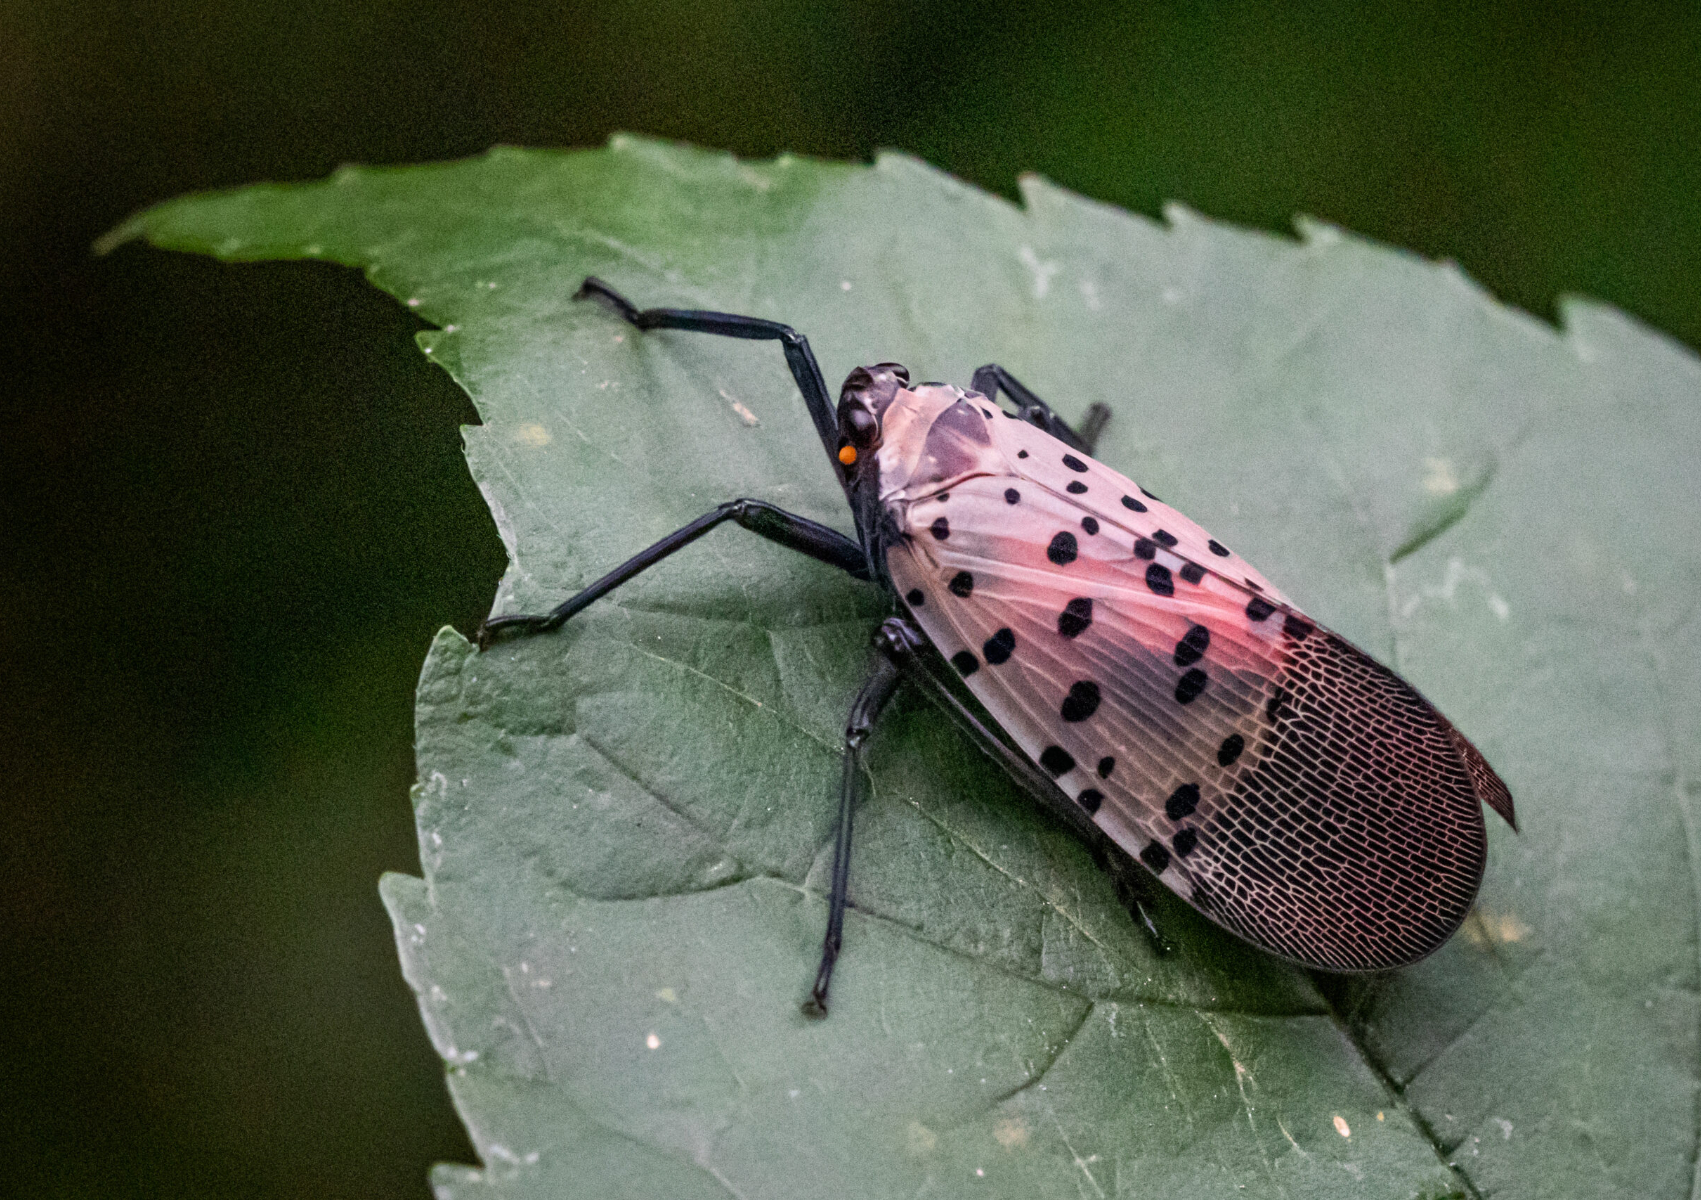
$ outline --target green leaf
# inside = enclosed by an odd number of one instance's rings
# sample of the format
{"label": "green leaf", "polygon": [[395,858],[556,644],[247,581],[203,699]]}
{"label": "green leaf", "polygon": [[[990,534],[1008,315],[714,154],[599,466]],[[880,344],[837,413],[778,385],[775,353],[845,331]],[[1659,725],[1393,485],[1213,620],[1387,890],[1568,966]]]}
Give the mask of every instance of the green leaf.
{"label": "green leaf", "polygon": [[799,1013],[818,949],[841,720],[867,663],[879,592],[734,529],[719,531],[594,606],[559,633],[476,653],[450,630],[433,644],[419,687],[417,816],[425,878],[386,877],[403,963],[485,1167],[438,1169],[440,1194],[572,1196],[1689,1196],[1697,1135],[1698,470],[1701,372],[1689,354],[1599,305],[1566,304],[1564,333],[1497,305],[1456,272],[1306,223],[1297,242],[1231,229],[1176,209],[1158,224],[1026,180],[1018,208],[895,154],[866,167],[783,159],[761,164],[630,138],[595,152],[498,151],[464,164],[340,172],[326,183],[187,198],[149,211],[115,234],[237,259],[317,256],[353,265],[440,327],[419,341],[474,397],[485,424],[466,431],[468,457],[512,559],[496,610],[538,611],[723,499],[755,495],[848,530],[848,516],[776,346],[677,333],[640,334],[571,294],[587,272],[605,276],[641,303],[712,307],[790,321],[810,335],[831,382],[862,361],[902,360],[921,378],[960,380],[995,358],[1072,416],[1097,400],[1116,410],[1102,453],[1265,569],[1309,611],[1398,668],[1474,739],[1513,787],[1525,832],[1493,830],[1483,898],[1461,934],[1424,964],[1379,979],[1326,980],[1266,960],[1172,902],[1159,915],[1180,952],[1155,959],[1087,855],[920,702],[903,698],[874,740],[833,1016],[810,1024]]}

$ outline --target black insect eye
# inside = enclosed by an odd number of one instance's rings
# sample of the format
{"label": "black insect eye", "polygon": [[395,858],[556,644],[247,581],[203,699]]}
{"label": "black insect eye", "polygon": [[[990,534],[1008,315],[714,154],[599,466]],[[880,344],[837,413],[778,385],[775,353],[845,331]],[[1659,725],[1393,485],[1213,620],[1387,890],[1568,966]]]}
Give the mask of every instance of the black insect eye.
{"label": "black insect eye", "polygon": [[859,406],[847,406],[841,414],[841,433],[845,440],[861,449],[868,449],[879,439],[880,423],[876,417],[866,409]]}

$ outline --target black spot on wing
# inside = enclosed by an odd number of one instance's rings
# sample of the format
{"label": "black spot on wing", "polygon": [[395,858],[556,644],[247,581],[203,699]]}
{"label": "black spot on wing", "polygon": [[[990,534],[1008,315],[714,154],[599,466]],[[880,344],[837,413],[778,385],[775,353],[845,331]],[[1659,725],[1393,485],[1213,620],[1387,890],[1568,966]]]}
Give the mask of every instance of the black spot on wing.
{"label": "black spot on wing", "polygon": [[1156,548],[1155,543],[1144,537],[1136,538],[1133,549],[1136,558],[1149,561],[1155,558]]}
{"label": "black spot on wing", "polygon": [[1096,814],[1102,803],[1104,797],[1102,793],[1095,789],[1089,788],[1082,791],[1077,798],[1077,801],[1088,814]]}
{"label": "black spot on wing", "polygon": [[1053,745],[1046,748],[1040,756],[1040,765],[1055,777],[1060,776],[1075,767],[1075,760],[1067,751],[1058,746]]}
{"label": "black spot on wing", "polygon": [[1173,548],[1177,543],[1177,538],[1163,529],[1159,529],[1152,534],[1153,539],[1168,548]]}
{"label": "black spot on wing", "polygon": [[1189,704],[1205,691],[1208,680],[1206,673],[1198,668],[1192,668],[1185,673],[1178,682],[1175,691],[1175,699],[1182,705]]}
{"label": "black spot on wing", "polygon": [[1175,589],[1169,568],[1154,562],[1148,566],[1145,577],[1147,585],[1153,593],[1163,596],[1173,596]]}
{"label": "black spot on wing", "polygon": [[1061,716],[1064,721],[1074,723],[1085,721],[1097,711],[1101,702],[1101,694],[1098,684],[1089,680],[1081,680],[1073,684],[1061,707]]}
{"label": "black spot on wing", "polygon": [[1116,759],[1112,756],[1102,757],[1097,765],[1097,773],[1101,779],[1108,779],[1114,770],[1116,763]]}
{"label": "black spot on wing", "polygon": [[974,673],[979,667],[979,662],[971,652],[964,650],[953,655],[951,659],[952,665],[965,677]]}
{"label": "black spot on wing", "polygon": [[1178,787],[1165,802],[1165,815],[1173,822],[1180,822],[1196,810],[1200,800],[1201,792],[1197,784],[1190,783]]}
{"label": "black spot on wing", "polygon": [[1090,535],[1097,535],[1100,528],[1098,521],[1093,516],[1087,516],[1082,518],[1081,523],[1083,530]]}
{"label": "black spot on wing", "polygon": [[1240,734],[1234,733],[1225,738],[1217,752],[1217,760],[1222,767],[1228,767],[1238,760],[1245,747],[1245,740]]}
{"label": "black spot on wing", "polygon": [[962,598],[968,598],[972,593],[974,586],[974,577],[969,571],[958,571],[948,583],[948,589],[955,595]]}
{"label": "black spot on wing", "polygon": [[1252,621],[1261,622],[1268,618],[1275,610],[1274,606],[1261,597],[1254,596],[1249,601],[1246,607],[1246,614]]}
{"label": "black spot on wing", "polygon": [[1183,565],[1179,573],[1182,579],[1191,584],[1196,585],[1200,583],[1205,576],[1205,569],[1195,563],[1189,562]]}
{"label": "black spot on wing", "polygon": [[942,516],[935,519],[930,526],[930,532],[935,539],[943,541],[949,537],[950,533],[949,521]]}
{"label": "black spot on wing", "polygon": [[983,656],[989,665],[1000,665],[1008,661],[1013,654],[1016,644],[1014,633],[1010,628],[1006,627],[998,630],[983,646]]}
{"label": "black spot on wing", "polygon": [[912,607],[920,607],[924,605],[925,601],[925,595],[918,589],[911,589],[906,594],[905,598],[908,604]]}
{"label": "black spot on wing", "polygon": [[1047,557],[1053,563],[1060,566],[1070,565],[1078,556],[1078,543],[1073,533],[1066,531],[1060,531],[1051,540],[1047,549]]}
{"label": "black spot on wing", "polygon": [[1014,488],[1007,488],[1004,493],[1004,498],[1007,504],[1014,505],[1020,501],[1020,494],[1018,490]]}
{"label": "black spot on wing", "polygon": [[1174,651],[1174,661],[1177,666],[1189,666],[1199,661],[1204,655],[1210,644],[1210,632],[1205,626],[1194,624],[1178,642]]}
{"label": "black spot on wing", "polygon": [[1093,617],[1093,601],[1088,598],[1074,598],[1067,603],[1058,618],[1058,631],[1064,638],[1076,638],[1091,625]]}
{"label": "black spot on wing", "polygon": [[1125,495],[1121,497],[1121,502],[1123,506],[1137,513],[1144,513],[1149,511],[1147,506],[1139,501],[1129,496]]}
{"label": "black spot on wing", "polygon": [[1208,546],[1212,553],[1218,556],[1225,557],[1229,556],[1231,552],[1214,538],[1208,541]]}
{"label": "black spot on wing", "polygon": [[1076,495],[1085,494],[1088,490],[1087,486],[1083,483],[1079,481],[1071,481],[1066,487],[1066,491]]}
{"label": "black spot on wing", "polygon": [[1198,834],[1196,829],[1189,827],[1176,832],[1171,841],[1176,856],[1185,858],[1196,848],[1198,840]]}
{"label": "black spot on wing", "polygon": [[1084,462],[1074,456],[1069,454],[1064,454],[1061,460],[1065,466],[1074,471],[1084,473],[1088,469]]}
{"label": "black spot on wing", "polygon": [[1161,874],[1166,870],[1170,862],[1170,852],[1160,843],[1155,841],[1148,844],[1140,853],[1140,858],[1154,873]]}

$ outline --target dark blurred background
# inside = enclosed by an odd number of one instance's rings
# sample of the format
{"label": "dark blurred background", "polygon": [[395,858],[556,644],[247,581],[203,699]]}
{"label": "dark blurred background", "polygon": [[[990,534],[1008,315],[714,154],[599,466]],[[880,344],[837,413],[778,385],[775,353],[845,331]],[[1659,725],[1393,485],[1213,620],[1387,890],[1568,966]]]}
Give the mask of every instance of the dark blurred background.
{"label": "dark blurred background", "polygon": [[1167,199],[1276,231],[1304,211],[1431,256],[1452,257],[1501,296],[1545,316],[1563,291],[1592,293],[1701,345],[1701,6],[1685,3],[1107,5],[928,2],[450,3],[437,0],[0,0],[0,531],[0,1126],[7,1191],[32,1196],[424,1197],[430,1161],[471,1157],[398,969],[375,883],[382,869],[418,870],[409,805],[412,684],[436,626],[475,627],[504,564],[498,540],[458,454],[470,403],[412,348],[415,321],[348,271],[317,264],[228,267],[133,246],[96,260],[89,243],[134,209],[188,190],[323,175],[345,161],[392,163],[470,155],[498,142],[584,147],[626,128],[764,156],[783,149],[858,159],[895,145],[1006,195],[1021,170],[1150,214]]}

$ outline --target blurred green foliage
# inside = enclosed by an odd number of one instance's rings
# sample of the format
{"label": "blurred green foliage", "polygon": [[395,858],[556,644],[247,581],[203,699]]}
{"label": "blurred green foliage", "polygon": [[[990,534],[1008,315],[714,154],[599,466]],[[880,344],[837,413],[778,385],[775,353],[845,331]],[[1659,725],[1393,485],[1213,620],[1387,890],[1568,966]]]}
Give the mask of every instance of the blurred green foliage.
{"label": "blurred green foliage", "polygon": [[350,273],[312,264],[233,269],[132,248],[96,261],[88,244],[135,207],[191,189],[322,175],[343,161],[400,162],[469,155],[494,142],[593,145],[623,127],[761,155],[783,149],[853,158],[893,144],[1006,194],[1021,169],[1148,213],[1174,198],[1213,215],[1281,230],[1301,210],[1429,255],[1454,257],[1501,296],[1546,315],[1560,291],[1588,292],[1701,344],[1701,10],[1681,4],[1250,4],[686,3],[206,2],[0,0],[0,361],[5,364],[1,559],[0,760],[0,1014],[11,1039],[0,1066],[10,1183],[33,1195],[423,1196],[428,1161],[469,1156],[400,975],[374,885],[381,869],[416,870],[410,810],[412,684],[434,628],[481,617],[502,566],[500,546],[457,452],[470,405],[411,345],[412,320]]}

